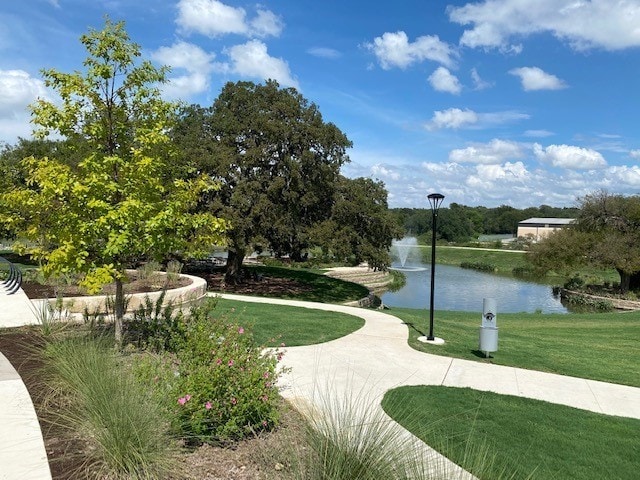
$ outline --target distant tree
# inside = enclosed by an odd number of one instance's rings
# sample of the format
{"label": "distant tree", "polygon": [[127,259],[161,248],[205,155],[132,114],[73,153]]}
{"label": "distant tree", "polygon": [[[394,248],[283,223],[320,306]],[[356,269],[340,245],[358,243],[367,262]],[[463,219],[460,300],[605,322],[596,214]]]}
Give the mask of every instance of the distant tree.
{"label": "distant tree", "polygon": [[393,238],[401,238],[404,234],[389,212],[387,202],[387,192],[383,183],[367,178],[348,179],[342,176],[337,185],[330,218],[320,223],[312,230],[313,238],[326,254],[330,254],[340,261],[350,261],[354,264],[365,262],[375,270],[384,270],[391,264],[389,253]]}
{"label": "distant tree", "polygon": [[615,269],[620,276],[620,288],[622,292],[640,289],[640,229],[640,196],[627,197],[620,195],[612,195],[602,191],[584,197],[580,201],[580,209],[573,228],[560,230],[532,247],[531,258],[532,263],[542,270],[554,270],[584,265]]}
{"label": "distant tree", "polygon": [[28,250],[35,258],[44,262],[43,269],[46,274],[80,272],[85,275],[81,283],[94,293],[104,284],[115,281],[116,342],[121,343],[124,304],[123,283],[127,266],[142,258],[158,258],[175,251],[199,254],[222,241],[225,222],[207,213],[192,213],[202,193],[215,187],[205,176],[188,181],[172,179],[170,169],[174,151],[167,133],[174,120],[176,106],[161,99],[157,86],[165,81],[165,69],[157,69],[149,62],[136,63],[141,47],[130,41],[122,22],[116,23],[107,20],[103,31],[91,31],[80,38],[88,53],[85,72],[63,73],[56,70],[43,70],[46,85],[58,92],[62,100],[60,105],[40,99],[32,108],[37,138],[44,139],[51,133],[57,133],[69,142],[86,146],[86,154],[75,168],[57,158],[30,156],[22,164],[26,172],[26,186],[12,189],[1,196],[2,210],[0,220],[36,245]]}
{"label": "distant tree", "polygon": [[231,226],[227,232],[229,252],[227,263],[226,281],[232,283],[238,281],[243,260],[248,250],[255,248],[272,249],[278,254],[288,254],[297,259],[312,241],[309,236],[310,227],[330,216],[332,201],[340,167],[349,160],[345,151],[352,144],[334,124],[325,122],[317,106],[309,102],[293,88],[281,89],[275,80],[262,85],[247,82],[227,83],[210,109],[191,107],[185,111],[180,124],[175,130],[174,140],[184,153],[186,161],[192,163],[197,171],[206,172],[220,184],[221,189],[208,197],[208,208],[215,214],[230,220]]}

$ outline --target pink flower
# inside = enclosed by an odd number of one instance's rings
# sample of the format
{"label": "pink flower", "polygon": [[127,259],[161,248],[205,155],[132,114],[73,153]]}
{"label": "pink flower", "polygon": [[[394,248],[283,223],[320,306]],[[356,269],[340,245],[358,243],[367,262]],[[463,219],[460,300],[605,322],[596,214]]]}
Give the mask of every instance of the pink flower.
{"label": "pink flower", "polygon": [[263,395],[261,398],[261,399],[263,402],[267,402],[268,401],[268,397],[267,395]]}
{"label": "pink flower", "polygon": [[245,331],[243,327],[239,327],[238,332],[240,334],[244,334]]}
{"label": "pink flower", "polygon": [[231,403],[232,405],[236,405],[237,403],[237,399],[234,397],[231,398]]}
{"label": "pink flower", "polygon": [[205,408],[206,410],[210,410],[212,407],[212,405],[210,401],[207,401],[205,404]]}
{"label": "pink flower", "polygon": [[222,363],[222,361],[219,357],[216,361],[216,362],[217,365],[221,365]]}
{"label": "pink flower", "polygon": [[281,361],[284,355],[284,353],[283,352],[279,352],[277,355],[277,361]]}
{"label": "pink flower", "polygon": [[185,400],[188,401],[191,399],[191,395],[187,394],[186,396],[185,394]]}
{"label": "pink flower", "polygon": [[263,427],[267,427],[268,424],[266,420],[263,420],[262,423]]}
{"label": "pink flower", "polygon": [[232,358],[230,361],[229,359],[228,366],[230,367],[234,365],[234,361]]}
{"label": "pink flower", "polygon": [[264,373],[263,376],[264,379],[268,379],[270,374],[269,373],[268,371]]}
{"label": "pink flower", "polygon": [[191,398],[191,395],[188,394],[178,399],[178,403],[181,405],[185,405]]}

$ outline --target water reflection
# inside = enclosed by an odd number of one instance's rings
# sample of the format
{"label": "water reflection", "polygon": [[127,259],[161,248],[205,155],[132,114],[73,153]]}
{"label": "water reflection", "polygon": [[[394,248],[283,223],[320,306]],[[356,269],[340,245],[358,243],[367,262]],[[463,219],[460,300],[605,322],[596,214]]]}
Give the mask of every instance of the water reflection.
{"label": "water reflection", "polygon": [[[496,299],[499,312],[521,312],[568,313],[558,298],[554,297],[551,287],[521,280],[494,275],[447,265],[436,265],[434,305],[435,310],[482,311],[482,298],[491,297]],[[390,306],[429,309],[430,265],[420,265],[423,269],[402,271],[406,277],[406,285],[398,292],[387,292],[381,296],[383,303]]]}

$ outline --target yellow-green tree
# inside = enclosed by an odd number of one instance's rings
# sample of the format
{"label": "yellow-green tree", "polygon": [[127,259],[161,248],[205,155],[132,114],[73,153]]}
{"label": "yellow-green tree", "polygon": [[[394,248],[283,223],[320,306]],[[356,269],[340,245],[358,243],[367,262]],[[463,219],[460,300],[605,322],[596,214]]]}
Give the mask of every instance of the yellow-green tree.
{"label": "yellow-green tree", "polygon": [[31,106],[36,138],[44,138],[53,133],[79,145],[88,152],[76,168],[56,159],[30,157],[23,160],[27,175],[27,187],[17,187],[2,195],[2,220],[11,229],[31,242],[30,253],[42,262],[45,274],[76,272],[84,273],[82,284],[91,291],[97,291],[102,285],[115,281],[116,342],[121,343],[124,302],[123,283],[127,266],[141,258],[161,258],[171,252],[197,255],[224,241],[225,221],[206,213],[196,213],[196,207],[202,193],[215,187],[207,177],[193,177],[189,180],[173,178],[169,169],[175,154],[167,133],[175,121],[177,105],[163,100],[157,87],[165,82],[166,68],[155,68],[149,61],[140,61],[140,47],[129,39],[122,22],[114,23],[107,19],[103,31],[91,30],[80,38],[88,53],[83,72],[63,73],[53,69],[42,71],[46,84],[58,93],[61,103],[39,100]]}

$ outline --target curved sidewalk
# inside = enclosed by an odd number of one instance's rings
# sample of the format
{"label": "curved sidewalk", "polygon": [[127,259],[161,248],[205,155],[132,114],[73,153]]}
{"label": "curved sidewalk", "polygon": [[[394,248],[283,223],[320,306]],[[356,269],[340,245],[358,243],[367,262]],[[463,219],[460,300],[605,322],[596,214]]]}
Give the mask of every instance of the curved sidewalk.
{"label": "curved sidewalk", "polygon": [[379,311],[339,305],[223,294],[223,298],[249,302],[279,304],[346,313],[365,319],[365,325],[354,333],[327,343],[308,346],[286,348],[284,365],[292,370],[287,376],[285,388],[308,394],[324,380],[335,382],[350,382],[355,389],[370,389],[372,393],[377,392],[381,398],[385,391],[401,385],[436,385],[462,387],[541,400],[605,414],[640,419],[640,388],[518,368],[470,361],[419,352],[408,346],[408,328],[399,318]]}
{"label": "curved sidewalk", "polygon": [[[404,385],[437,385],[469,388],[547,401],[604,414],[628,417],[640,419],[640,388],[614,384],[511,367],[488,364],[418,352],[408,345],[408,328],[399,318],[379,311],[339,305],[225,294],[219,294],[223,298],[248,302],[276,304],[340,312],[363,318],[366,324],[357,331],[339,339],[316,345],[286,348],[282,363],[284,373],[279,382],[283,396],[302,408],[320,412],[328,406],[344,407],[346,402],[355,402],[373,416],[397,426],[382,410],[381,401],[385,391]],[[402,434],[414,445],[430,471],[437,477],[464,479],[474,477],[403,429]]]}

